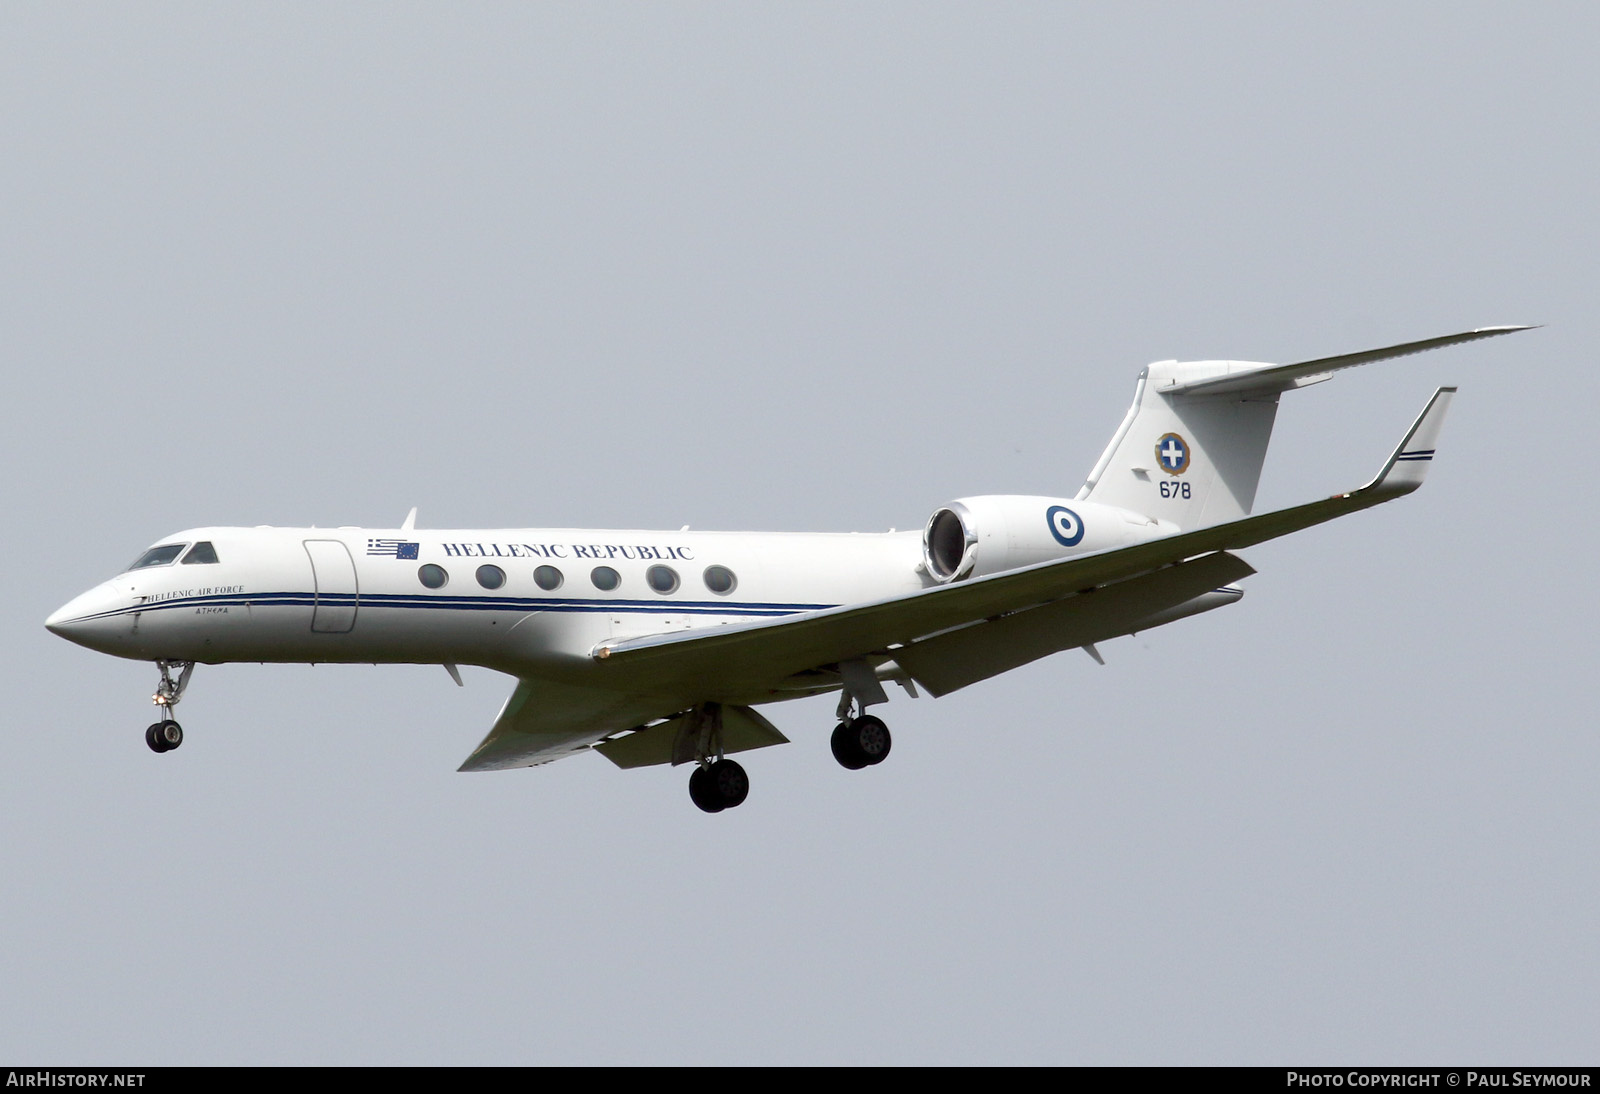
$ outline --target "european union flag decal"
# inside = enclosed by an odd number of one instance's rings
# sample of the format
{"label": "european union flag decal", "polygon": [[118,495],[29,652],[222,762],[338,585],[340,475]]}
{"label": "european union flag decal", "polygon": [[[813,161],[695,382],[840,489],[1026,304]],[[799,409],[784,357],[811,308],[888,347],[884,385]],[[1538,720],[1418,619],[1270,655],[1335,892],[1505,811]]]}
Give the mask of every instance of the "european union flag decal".
{"label": "european union flag decal", "polygon": [[369,539],[366,554],[370,556],[387,556],[402,560],[417,560],[419,556],[419,543],[392,539]]}

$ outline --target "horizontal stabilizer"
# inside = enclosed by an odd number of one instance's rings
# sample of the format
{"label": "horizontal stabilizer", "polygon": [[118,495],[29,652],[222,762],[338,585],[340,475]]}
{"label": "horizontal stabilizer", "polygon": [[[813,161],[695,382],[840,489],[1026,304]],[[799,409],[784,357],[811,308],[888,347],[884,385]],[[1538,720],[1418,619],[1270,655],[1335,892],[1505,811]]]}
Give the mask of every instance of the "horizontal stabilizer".
{"label": "horizontal stabilizer", "polygon": [[[1460,333],[1348,354],[1283,365],[1265,365],[1246,362],[1216,362],[1220,374],[1198,375],[1181,374],[1156,388],[1163,395],[1267,394],[1283,392],[1328,378],[1333,372],[1378,361],[1534,328],[1529,326],[1507,325],[1480,328]],[[1192,366],[1184,366],[1187,374],[1195,371]]]}

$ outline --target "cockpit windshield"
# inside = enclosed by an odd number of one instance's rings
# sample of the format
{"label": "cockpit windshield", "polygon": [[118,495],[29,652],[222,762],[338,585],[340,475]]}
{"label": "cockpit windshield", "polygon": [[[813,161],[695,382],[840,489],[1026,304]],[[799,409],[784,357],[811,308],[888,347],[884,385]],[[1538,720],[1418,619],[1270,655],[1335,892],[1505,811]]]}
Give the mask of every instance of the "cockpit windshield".
{"label": "cockpit windshield", "polygon": [[160,545],[150,549],[140,556],[127,570],[131,571],[149,567],[167,565],[173,562],[183,550],[186,544],[185,543]]}
{"label": "cockpit windshield", "polygon": [[218,556],[211,541],[199,541],[182,557],[182,564],[186,565],[195,564],[213,564],[219,562]]}

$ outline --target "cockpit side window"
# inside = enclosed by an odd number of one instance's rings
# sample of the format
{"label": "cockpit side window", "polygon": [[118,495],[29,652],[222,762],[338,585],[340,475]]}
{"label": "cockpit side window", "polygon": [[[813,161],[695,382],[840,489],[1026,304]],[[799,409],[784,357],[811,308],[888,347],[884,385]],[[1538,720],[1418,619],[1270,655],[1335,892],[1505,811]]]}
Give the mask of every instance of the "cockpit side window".
{"label": "cockpit side window", "polygon": [[171,564],[182,552],[186,544],[179,543],[162,545],[151,548],[138,558],[128,569],[130,571],[144,568]]}
{"label": "cockpit side window", "polygon": [[199,541],[182,557],[182,564],[214,564],[220,562],[213,545],[210,541]]}

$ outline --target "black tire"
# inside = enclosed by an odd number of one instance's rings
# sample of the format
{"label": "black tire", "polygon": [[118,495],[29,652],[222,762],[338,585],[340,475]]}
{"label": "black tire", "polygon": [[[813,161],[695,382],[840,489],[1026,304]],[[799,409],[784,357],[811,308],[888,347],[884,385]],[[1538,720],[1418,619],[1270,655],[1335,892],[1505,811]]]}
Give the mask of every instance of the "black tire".
{"label": "black tire", "polygon": [[839,764],[849,770],[858,770],[868,766],[871,760],[857,747],[849,723],[840,723],[833,732],[830,743],[834,757]]}
{"label": "black tire", "polygon": [[749,777],[741,765],[731,760],[724,759],[713,764],[709,769],[710,777],[724,808],[733,808],[743,803],[749,795]]}
{"label": "black tire", "polygon": [[876,765],[886,759],[892,746],[892,738],[886,724],[874,716],[864,715],[854,720],[851,726],[852,736],[857,748],[869,765]]}
{"label": "black tire", "polygon": [[156,725],[156,738],[163,746],[162,751],[170,751],[179,747],[183,742],[183,732],[181,726],[176,721],[168,720]]}
{"label": "black tire", "polygon": [[698,808],[709,813],[719,812],[726,808],[707,769],[697,765],[689,780],[689,791],[691,799]]}
{"label": "black tire", "polygon": [[163,724],[158,722],[150,725],[147,729],[145,735],[146,744],[153,752],[160,753],[168,751],[157,735]]}

